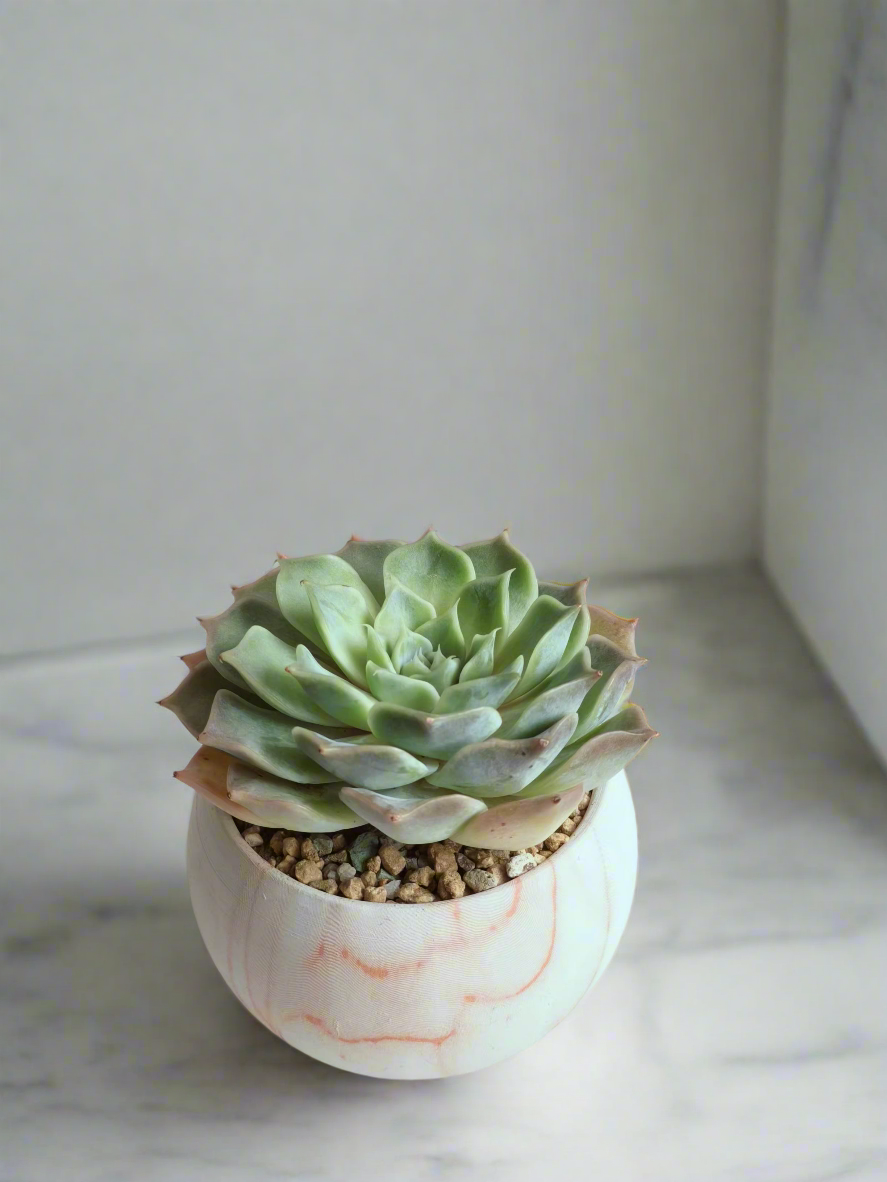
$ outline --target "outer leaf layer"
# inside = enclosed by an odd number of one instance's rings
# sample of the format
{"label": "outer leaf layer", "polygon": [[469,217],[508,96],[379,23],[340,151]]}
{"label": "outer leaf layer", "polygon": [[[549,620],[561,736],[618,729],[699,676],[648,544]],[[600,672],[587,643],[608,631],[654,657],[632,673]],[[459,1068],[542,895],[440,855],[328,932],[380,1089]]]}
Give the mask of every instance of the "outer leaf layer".
{"label": "outer leaf layer", "polygon": [[406,843],[428,843],[445,839],[477,813],[485,811],[483,801],[418,784],[382,794],[352,787],[343,787],[340,793],[342,800],[365,820],[394,840]]}

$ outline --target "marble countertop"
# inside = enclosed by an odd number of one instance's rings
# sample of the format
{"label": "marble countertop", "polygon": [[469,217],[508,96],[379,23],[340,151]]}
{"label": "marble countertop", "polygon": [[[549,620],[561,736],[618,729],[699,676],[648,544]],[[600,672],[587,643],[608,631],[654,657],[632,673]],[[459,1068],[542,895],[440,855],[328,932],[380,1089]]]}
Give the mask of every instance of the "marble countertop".
{"label": "marble countertop", "polygon": [[169,775],[188,758],[194,743],[153,703],[180,675],[173,642],[28,662],[0,670],[3,761],[0,999],[0,1178],[4,1182],[316,1182],[374,1178],[512,1181],[570,1178],[626,1182],[885,1182],[887,1173],[887,779],[759,575],[731,571],[635,580],[606,586],[607,605],[641,617],[641,651],[651,659],[635,694],[664,736],[632,768],[641,844],[639,889],[626,937],[603,981],[563,1025],[523,1056],[473,1076],[412,1084],[364,1079],[315,1063],[285,1046],[241,1010],[208,961],[190,911],[184,880],[184,834],[190,794]]}

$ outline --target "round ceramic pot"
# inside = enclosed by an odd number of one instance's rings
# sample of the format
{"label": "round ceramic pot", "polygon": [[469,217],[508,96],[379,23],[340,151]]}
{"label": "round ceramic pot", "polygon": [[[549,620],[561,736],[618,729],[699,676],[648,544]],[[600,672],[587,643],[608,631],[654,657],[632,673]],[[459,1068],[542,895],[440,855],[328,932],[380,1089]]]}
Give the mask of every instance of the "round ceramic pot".
{"label": "round ceramic pot", "polygon": [[429,904],[395,905],[353,901],[319,892],[275,871],[243,841],[230,816],[196,795],[188,833],[187,864],[192,904],[203,939],[219,972],[240,1002],[271,1031],[297,1049],[325,1063],[370,1076],[411,1079],[448,1076],[484,1068],[527,1048],[559,1023],[603,973],[625,928],[634,892],[637,863],[637,834],[629,784],[623,771],[595,793],[574,837],[539,867],[488,892]]}

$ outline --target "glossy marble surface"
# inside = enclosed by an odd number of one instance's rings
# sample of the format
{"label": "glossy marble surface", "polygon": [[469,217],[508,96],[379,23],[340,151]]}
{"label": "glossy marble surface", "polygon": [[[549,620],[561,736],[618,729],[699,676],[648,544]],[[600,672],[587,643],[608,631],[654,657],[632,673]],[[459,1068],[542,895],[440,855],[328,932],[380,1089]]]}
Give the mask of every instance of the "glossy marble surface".
{"label": "glossy marble surface", "polygon": [[605,978],[560,1028],[520,1057],[478,1075],[416,1084],[353,1077],[298,1055],[250,1018],[226,990],[201,945],[184,890],[183,862],[188,793],[169,776],[190,754],[191,739],[152,703],[179,675],[168,644],[15,666],[0,672],[3,766],[0,1004],[0,1179],[4,1182],[247,1182],[384,1178],[528,1182],[557,1177],[625,1182],[884,1182],[887,1172],[887,780],[766,586],[756,573],[730,571],[612,583],[599,596],[613,609],[641,616],[641,651],[651,659],[636,694],[663,735],[631,770],[642,844],[638,896],[625,938]]}

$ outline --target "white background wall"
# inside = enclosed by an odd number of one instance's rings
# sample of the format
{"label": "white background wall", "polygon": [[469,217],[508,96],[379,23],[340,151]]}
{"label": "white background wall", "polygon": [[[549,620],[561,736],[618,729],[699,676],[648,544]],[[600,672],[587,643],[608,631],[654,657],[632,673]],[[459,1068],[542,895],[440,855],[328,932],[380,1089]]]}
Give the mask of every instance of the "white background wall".
{"label": "white background wall", "polygon": [[569,0],[454,0],[433,4],[353,0],[19,3],[4,5],[3,333],[2,652],[165,632],[225,604],[227,583],[257,575],[274,553],[337,548],[349,533],[415,536],[431,521],[453,541],[493,533],[508,521],[543,571],[561,577],[744,558],[755,550],[780,60],[780,6],[768,0],[685,0],[681,3]]}
{"label": "white background wall", "polygon": [[771,395],[767,442],[766,559],[774,579],[882,754],[887,754],[887,320],[887,2],[796,0],[790,7],[786,84],[786,113],[781,186]]}

